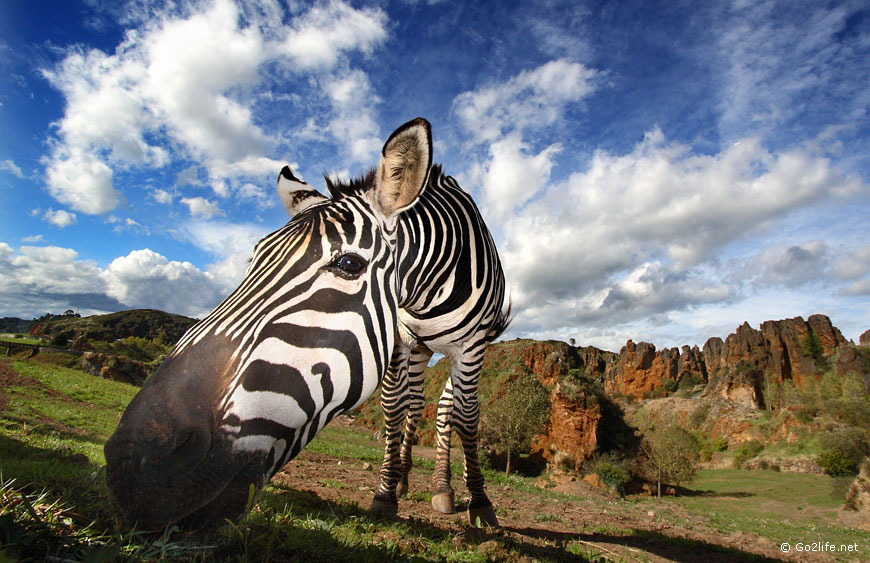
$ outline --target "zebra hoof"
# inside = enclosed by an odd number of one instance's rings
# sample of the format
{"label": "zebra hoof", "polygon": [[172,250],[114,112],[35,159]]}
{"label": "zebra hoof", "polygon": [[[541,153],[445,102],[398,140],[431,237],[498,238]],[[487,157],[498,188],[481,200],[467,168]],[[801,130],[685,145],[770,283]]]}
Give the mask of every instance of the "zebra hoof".
{"label": "zebra hoof", "polygon": [[397,498],[400,498],[407,494],[409,490],[409,486],[407,477],[402,478],[397,485],[396,494]]}
{"label": "zebra hoof", "polygon": [[441,513],[448,514],[452,514],[456,512],[454,497],[454,493],[451,490],[450,492],[434,494],[431,502],[433,509]]}
{"label": "zebra hoof", "polygon": [[369,510],[374,514],[380,515],[393,516],[398,513],[398,502],[391,502],[387,500],[376,498],[373,499]]}
{"label": "zebra hoof", "polygon": [[469,525],[480,528],[491,527],[499,527],[499,523],[493,506],[490,506],[478,508],[469,508],[467,509]]}

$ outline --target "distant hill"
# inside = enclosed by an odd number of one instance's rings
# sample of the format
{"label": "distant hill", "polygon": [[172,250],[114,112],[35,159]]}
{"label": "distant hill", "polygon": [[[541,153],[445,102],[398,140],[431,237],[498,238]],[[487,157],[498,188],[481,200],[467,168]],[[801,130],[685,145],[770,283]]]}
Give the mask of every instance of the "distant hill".
{"label": "distant hill", "polygon": [[33,321],[12,317],[4,317],[0,319],[0,332],[5,333],[27,333]]}
{"label": "distant hill", "polygon": [[29,331],[32,336],[46,335],[54,337],[59,334],[72,341],[80,337],[95,340],[111,342],[121,338],[138,337],[153,340],[161,340],[165,344],[174,344],[197,320],[192,318],[150,309],[137,309],[108,314],[85,317],[67,316],[54,316],[48,319],[39,319],[32,324]]}

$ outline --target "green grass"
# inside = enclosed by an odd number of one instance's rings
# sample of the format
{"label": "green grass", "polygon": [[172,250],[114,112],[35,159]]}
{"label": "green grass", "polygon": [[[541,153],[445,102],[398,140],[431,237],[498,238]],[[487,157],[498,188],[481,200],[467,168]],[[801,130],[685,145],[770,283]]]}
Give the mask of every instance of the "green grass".
{"label": "green grass", "polygon": [[40,340],[23,337],[19,338],[12,338],[0,337],[0,346],[3,346],[3,343],[9,341],[7,342],[26,344],[33,344],[35,345],[40,344],[44,344],[46,343]]}
{"label": "green grass", "polygon": [[709,524],[722,533],[731,534],[736,532],[755,533],[771,540],[777,545],[783,542],[798,542],[827,541],[838,544],[858,542],[864,556],[870,554],[870,532],[847,529],[838,523],[837,511],[844,501],[841,496],[843,491],[835,479],[827,476],[769,471],[744,471],[729,469],[700,471],[690,486],[696,495],[678,497],[672,500],[697,513],[706,515]]}
{"label": "green grass", "polygon": [[[0,561],[25,556],[37,561],[52,557],[99,561],[168,559],[177,561],[272,560],[343,561],[442,561],[535,560],[546,561],[614,558],[614,554],[584,539],[597,534],[625,538],[627,543],[643,541],[677,545],[681,539],[620,525],[590,522],[576,535],[565,536],[562,544],[535,543],[519,535],[473,529],[457,523],[437,525],[421,518],[378,519],[352,502],[324,500],[311,493],[270,484],[251,513],[240,524],[228,525],[204,535],[193,536],[170,529],[163,537],[145,537],[118,525],[111,510],[104,481],[103,444],[114,429],[126,404],[137,391],[135,387],[90,376],[77,370],[37,362],[37,358],[10,364],[26,381],[1,389],[7,406],[0,413]],[[710,528],[727,537],[738,532],[762,535],[774,542],[823,541],[860,544],[859,557],[867,557],[870,533],[848,530],[837,524],[836,512],[843,499],[832,496],[834,481],[828,477],[767,471],[703,470],[689,487],[699,494],[661,500],[641,498],[609,502],[564,494],[536,486],[533,478],[486,470],[487,485],[519,498],[546,501],[552,506],[536,517],[541,526],[557,521],[561,504],[582,503],[613,515],[654,509],[657,521]],[[379,465],[383,454],[382,444],[372,439],[368,431],[329,425],[308,447],[310,451]],[[351,486],[342,480],[321,477],[321,484],[341,491]],[[432,472],[434,460],[415,457],[415,471]],[[417,491],[412,499],[428,503],[432,494]],[[453,474],[462,475],[461,456],[455,456]]]}

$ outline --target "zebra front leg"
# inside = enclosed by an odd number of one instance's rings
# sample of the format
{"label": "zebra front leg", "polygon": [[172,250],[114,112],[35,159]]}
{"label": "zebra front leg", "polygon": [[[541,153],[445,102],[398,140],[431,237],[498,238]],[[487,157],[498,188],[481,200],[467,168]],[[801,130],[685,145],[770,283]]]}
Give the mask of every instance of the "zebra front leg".
{"label": "zebra front leg", "polygon": [[386,429],[384,459],[380,472],[380,483],[370,507],[370,511],[388,514],[396,514],[398,510],[396,487],[401,475],[401,469],[399,449],[402,439],[402,423],[405,418],[408,407],[408,361],[411,350],[401,342],[397,342],[386,374],[382,383],[381,394],[381,401]]}
{"label": "zebra front leg", "polygon": [[483,358],[483,348],[478,355],[469,353],[463,355],[464,360],[462,369],[457,372],[461,379],[454,384],[454,405],[452,424],[462,443],[464,458],[464,480],[471,497],[467,510],[469,523],[474,526],[484,526],[497,527],[499,523],[493,506],[484,489],[484,477],[480,468],[478,446],[480,413],[478,395],[478,381]]}
{"label": "zebra front leg", "polygon": [[433,353],[426,348],[418,348],[411,353],[408,371],[408,386],[409,404],[400,456],[401,462],[402,475],[397,487],[397,498],[404,496],[409,490],[408,479],[413,463],[412,454],[413,446],[416,442],[416,432],[418,423],[423,413],[425,405],[424,389],[423,385],[424,379],[423,374]]}

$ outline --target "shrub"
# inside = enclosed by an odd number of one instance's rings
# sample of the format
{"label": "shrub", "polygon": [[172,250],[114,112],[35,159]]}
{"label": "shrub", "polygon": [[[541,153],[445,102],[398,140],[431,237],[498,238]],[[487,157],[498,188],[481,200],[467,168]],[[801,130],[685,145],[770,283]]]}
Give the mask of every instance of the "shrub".
{"label": "shrub", "polygon": [[734,468],[738,469],[742,467],[745,462],[755,457],[763,450],[763,446],[758,441],[750,441],[739,445],[735,452],[735,454],[733,462]]}
{"label": "shrub", "polygon": [[870,453],[870,441],[867,431],[857,428],[846,428],[823,434],[820,438],[821,453],[817,457],[817,462],[827,474],[834,476],[843,476],[856,474],[862,459]]}
{"label": "shrub", "polygon": [[728,450],[728,444],[727,440],[723,437],[719,436],[712,441],[712,445],[713,451],[718,452],[722,452]]}
{"label": "shrub", "polygon": [[835,477],[839,477],[853,475],[857,473],[858,462],[846,452],[831,449],[823,451],[817,456],[816,460],[820,467],[829,475]]}
{"label": "shrub", "polygon": [[48,343],[52,346],[65,346],[68,344],[68,340],[67,336],[63,333],[58,333],[54,334]]}
{"label": "shrub", "polygon": [[620,495],[620,497],[624,497],[625,492],[625,488],[630,479],[628,471],[616,463],[603,458],[597,462],[595,466],[595,472],[601,480],[605,484]]}
{"label": "shrub", "polygon": [[711,406],[709,404],[705,404],[698,408],[692,413],[689,418],[689,425],[693,428],[697,428],[701,426],[706,420],[708,416]]}
{"label": "shrub", "polygon": [[802,353],[807,357],[812,358],[817,364],[823,360],[823,350],[818,335],[811,330],[807,337],[801,339],[799,343]]}

